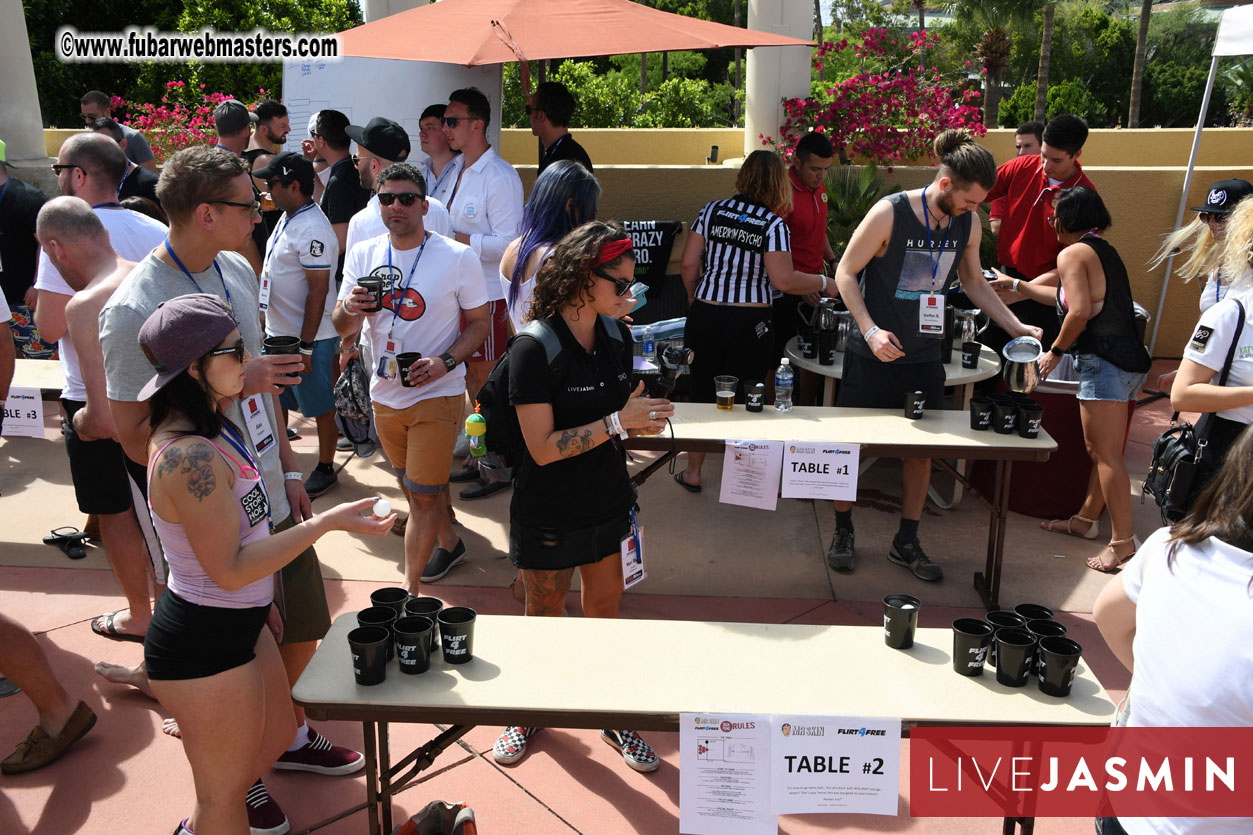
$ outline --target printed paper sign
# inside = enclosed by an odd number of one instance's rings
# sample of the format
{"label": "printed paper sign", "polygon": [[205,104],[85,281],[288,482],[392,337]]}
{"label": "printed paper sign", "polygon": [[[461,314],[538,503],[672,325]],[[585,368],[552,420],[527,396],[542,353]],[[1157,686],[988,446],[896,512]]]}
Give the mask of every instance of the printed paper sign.
{"label": "printed paper sign", "polygon": [[778,830],[776,813],[771,806],[770,783],[770,717],[762,715],[700,714],[680,714],[680,744],[679,831],[685,835],[774,835]]}
{"label": "printed paper sign", "polygon": [[720,491],[720,502],[774,511],[777,503],[783,446],[782,442],[735,440],[727,439]]}
{"label": "printed paper sign", "polygon": [[38,388],[11,387],[4,406],[3,433],[4,437],[44,437],[44,419],[41,393]]}
{"label": "printed paper sign", "polygon": [[790,498],[856,501],[859,470],[859,445],[849,444],[814,443],[794,441],[784,445],[782,473],[782,498]]}
{"label": "printed paper sign", "polygon": [[901,734],[901,721],[897,719],[872,719],[849,717],[777,716],[773,717],[774,730],[771,749],[771,777],[773,810],[778,814],[823,813],[848,813],[896,815],[898,810]]}

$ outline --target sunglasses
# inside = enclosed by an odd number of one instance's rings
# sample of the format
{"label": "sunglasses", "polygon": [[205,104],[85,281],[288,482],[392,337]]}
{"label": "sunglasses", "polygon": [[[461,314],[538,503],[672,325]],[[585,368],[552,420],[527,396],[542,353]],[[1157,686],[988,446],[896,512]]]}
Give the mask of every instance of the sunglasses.
{"label": "sunglasses", "polygon": [[223,355],[234,354],[238,362],[242,364],[245,358],[245,345],[242,336],[235,344],[229,347],[216,349],[208,353],[209,357],[221,356]]}
{"label": "sunglasses", "polygon": [[55,174],[58,175],[64,170],[77,168],[77,169],[85,171],[82,167],[75,164],[52,164],[51,167]]}
{"label": "sunglasses", "polygon": [[1202,222],[1213,222],[1220,225],[1224,224],[1229,220],[1229,215],[1225,213],[1200,212],[1199,217]]}
{"label": "sunglasses", "polygon": [[415,192],[405,192],[403,193],[380,193],[377,195],[381,205],[385,207],[390,207],[398,200],[402,205],[407,207],[412,206],[417,202],[421,200],[426,200],[425,195]]}
{"label": "sunglasses", "polygon": [[615,295],[619,297],[626,296],[634,282],[633,279],[621,280],[616,278],[601,270],[597,269],[592,271],[598,276],[612,283],[615,287]]}
{"label": "sunglasses", "polygon": [[465,116],[467,117],[442,117],[441,121],[444,126],[455,129],[461,121],[473,121],[476,117]]}
{"label": "sunglasses", "polygon": [[230,206],[249,210],[251,215],[261,216],[261,201],[253,199],[253,201],[246,203],[234,201],[220,200],[205,201],[211,204],[217,204]]}

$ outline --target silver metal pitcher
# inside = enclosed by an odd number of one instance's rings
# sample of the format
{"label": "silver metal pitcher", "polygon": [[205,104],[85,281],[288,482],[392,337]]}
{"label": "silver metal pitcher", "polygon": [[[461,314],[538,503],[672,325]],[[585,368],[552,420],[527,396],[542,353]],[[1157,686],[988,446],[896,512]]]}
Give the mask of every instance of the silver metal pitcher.
{"label": "silver metal pitcher", "polygon": [[981,336],[990,324],[990,317],[986,316],[980,309],[974,309],[968,310],[955,307],[954,311],[956,318],[955,334],[957,343],[969,341],[974,342]]}
{"label": "silver metal pitcher", "polygon": [[1012,340],[1006,344],[1002,352],[1004,361],[1003,378],[1008,389],[1014,393],[1028,394],[1035,390],[1040,381],[1039,361],[1044,353],[1040,341],[1030,336],[1022,336]]}

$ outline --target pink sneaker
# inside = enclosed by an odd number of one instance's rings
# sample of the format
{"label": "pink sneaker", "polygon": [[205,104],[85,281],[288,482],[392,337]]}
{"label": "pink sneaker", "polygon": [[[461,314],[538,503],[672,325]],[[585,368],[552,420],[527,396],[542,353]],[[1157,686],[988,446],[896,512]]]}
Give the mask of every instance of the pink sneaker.
{"label": "pink sneaker", "polygon": [[290,831],[290,826],[287,818],[278,805],[269,795],[262,781],[258,780],[246,793],[246,804],[250,835],[287,835]]}
{"label": "pink sneaker", "polygon": [[305,745],[294,751],[285,752],[273,765],[274,769],[312,772],[324,775],[333,776],[351,774],[364,768],[364,758],[361,753],[339,746],[332,745],[327,739],[316,732],[312,727],[308,731],[309,740]]}

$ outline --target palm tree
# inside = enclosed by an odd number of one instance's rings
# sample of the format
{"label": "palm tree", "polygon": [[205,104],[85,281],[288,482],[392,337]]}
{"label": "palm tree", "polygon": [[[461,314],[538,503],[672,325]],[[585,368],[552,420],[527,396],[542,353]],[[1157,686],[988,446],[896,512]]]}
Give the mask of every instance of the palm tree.
{"label": "palm tree", "polygon": [[998,124],[998,112],[1002,91],[1003,74],[1012,57],[1012,42],[1010,30],[1013,25],[1029,21],[1037,4],[1037,0],[963,0],[954,6],[957,13],[966,16],[980,27],[983,33],[975,49],[977,56],[985,71],[983,102],[983,118],[985,126],[994,127]]}
{"label": "palm tree", "polygon": [[1034,112],[1034,119],[1043,122],[1046,115],[1048,80],[1051,60],[1051,51],[1054,23],[1055,6],[1053,2],[1047,2],[1043,9],[1043,19],[1040,56],[1037,78],[1036,98]]}
{"label": "palm tree", "polygon": [[925,15],[925,9],[927,0],[910,0],[910,6],[918,12],[918,25],[920,30],[925,30],[926,26]]}
{"label": "palm tree", "polygon": [[1140,106],[1142,93],[1144,69],[1147,47],[1147,38],[1152,4],[1152,0],[1142,0],[1133,68],[1128,119],[1128,128],[1134,128],[1139,127]]}

